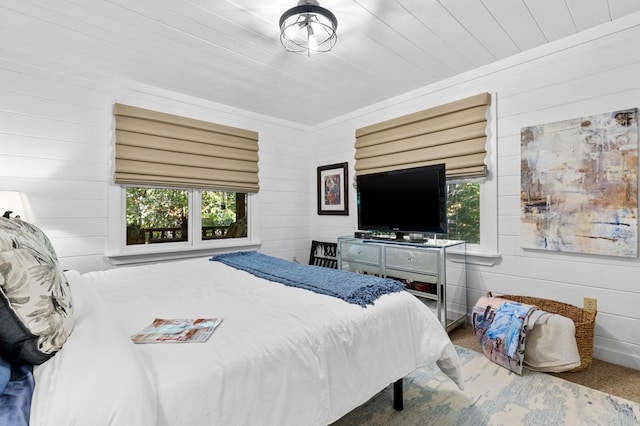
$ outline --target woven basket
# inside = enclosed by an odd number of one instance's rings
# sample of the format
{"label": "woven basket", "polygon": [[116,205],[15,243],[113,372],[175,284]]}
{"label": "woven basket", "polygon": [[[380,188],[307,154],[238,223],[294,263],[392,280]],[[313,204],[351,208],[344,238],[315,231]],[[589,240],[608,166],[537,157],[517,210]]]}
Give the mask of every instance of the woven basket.
{"label": "woven basket", "polygon": [[568,371],[573,372],[582,371],[591,365],[593,357],[594,339],[594,331],[596,312],[592,313],[572,305],[552,300],[534,297],[510,295],[501,295],[496,297],[498,297],[525,304],[534,305],[540,309],[547,312],[561,315],[569,318],[575,323],[575,336],[581,362],[580,366]]}

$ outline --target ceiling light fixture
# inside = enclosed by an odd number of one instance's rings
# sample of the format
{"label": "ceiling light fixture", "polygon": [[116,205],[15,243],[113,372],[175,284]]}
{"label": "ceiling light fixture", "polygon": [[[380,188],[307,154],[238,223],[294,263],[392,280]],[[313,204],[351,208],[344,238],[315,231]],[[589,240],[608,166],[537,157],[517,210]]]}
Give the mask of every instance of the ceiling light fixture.
{"label": "ceiling light fixture", "polygon": [[279,21],[281,33],[281,42],[286,49],[291,52],[301,53],[308,55],[331,51],[337,40],[337,20],[334,14],[328,10],[320,6],[316,0],[300,0],[298,5],[286,11],[281,17]]}

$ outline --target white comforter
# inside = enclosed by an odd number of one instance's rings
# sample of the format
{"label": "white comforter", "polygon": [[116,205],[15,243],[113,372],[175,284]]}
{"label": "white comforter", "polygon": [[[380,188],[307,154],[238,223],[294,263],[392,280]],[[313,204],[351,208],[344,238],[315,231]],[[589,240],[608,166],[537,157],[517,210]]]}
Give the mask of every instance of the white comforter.
{"label": "white comforter", "polygon": [[[32,425],[310,425],[329,424],[369,399],[386,386],[420,366],[437,362],[443,372],[461,387],[462,380],[458,358],[451,341],[433,313],[413,296],[405,292],[381,296],[372,307],[363,308],[332,297],[267,281],[217,262],[201,259],[122,268],[84,274],[68,272],[77,319],[74,331],[61,351],[34,371],[36,386],[32,404]],[[133,345],[128,338],[157,318],[223,317],[224,321],[206,343]]]}

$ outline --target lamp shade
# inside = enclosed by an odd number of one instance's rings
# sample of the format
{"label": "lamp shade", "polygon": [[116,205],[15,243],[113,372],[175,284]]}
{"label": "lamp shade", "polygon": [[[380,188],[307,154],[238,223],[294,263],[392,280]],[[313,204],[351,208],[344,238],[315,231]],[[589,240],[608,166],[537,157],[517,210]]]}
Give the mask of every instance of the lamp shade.
{"label": "lamp shade", "polygon": [[23,192],[15,191],[0,191],[0,214],[4,213],[3,217],[18,217],[24,221],[29,222],[36,220],[27,197]]}
{"label": "lamp shade", "polygon": [[308,55],[331,51],[337,40],[337,20],[334,14],[328,10],[322,7],[315,0],[301,0],[298,5],[286,11],[280,18],[281,43],[289,51]]}

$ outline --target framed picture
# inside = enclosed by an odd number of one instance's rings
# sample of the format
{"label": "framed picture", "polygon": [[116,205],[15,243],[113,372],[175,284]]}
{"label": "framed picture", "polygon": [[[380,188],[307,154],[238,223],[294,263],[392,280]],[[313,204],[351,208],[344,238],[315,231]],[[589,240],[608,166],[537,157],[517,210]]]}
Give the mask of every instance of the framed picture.
{"label": "framed picture", "polygon": [[317,211],[319,215],[348,215],[348,162],[317,167]]}

